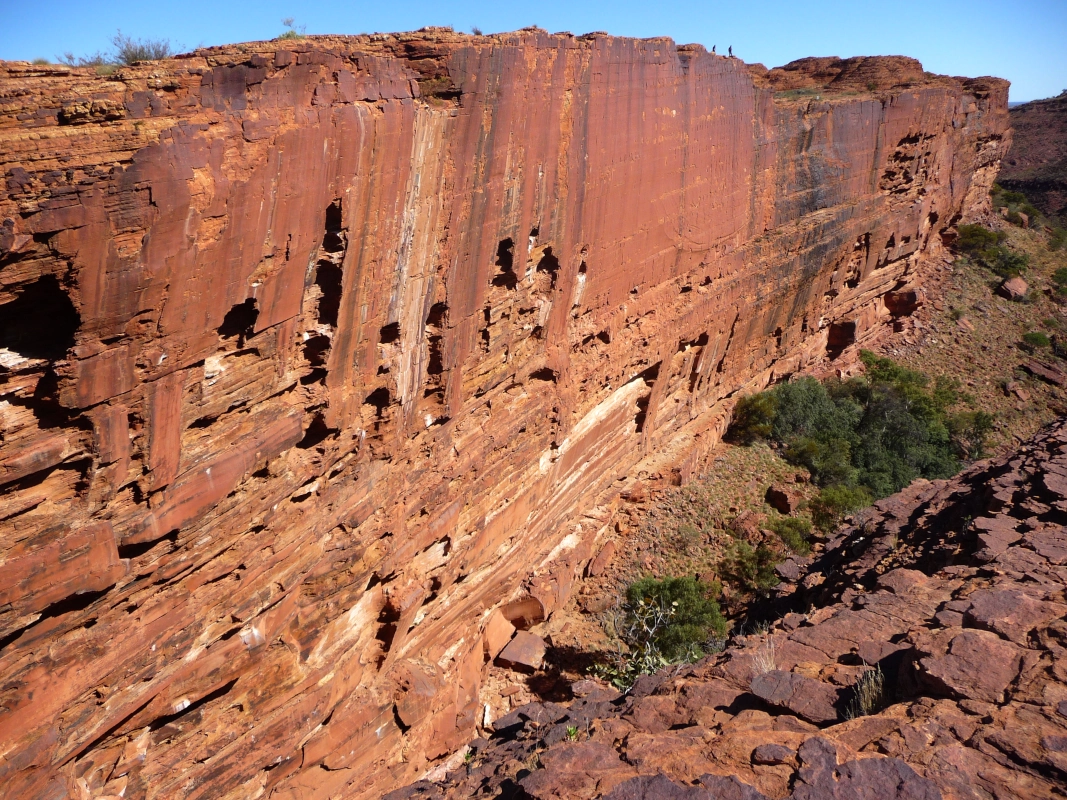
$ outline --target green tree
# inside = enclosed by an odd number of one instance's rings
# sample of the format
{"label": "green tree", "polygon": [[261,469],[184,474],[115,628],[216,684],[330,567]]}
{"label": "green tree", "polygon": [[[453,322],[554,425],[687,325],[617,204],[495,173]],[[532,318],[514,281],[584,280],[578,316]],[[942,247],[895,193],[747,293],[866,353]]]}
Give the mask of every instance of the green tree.
{"label": "green tree", "polygon": [[770,438],[772,431],[772,426],[776,412],[775,404],[776,396],[769,391],[742,397],[735,406],[727,437],[731,440],[743,444],[750,444],[758,440]]}

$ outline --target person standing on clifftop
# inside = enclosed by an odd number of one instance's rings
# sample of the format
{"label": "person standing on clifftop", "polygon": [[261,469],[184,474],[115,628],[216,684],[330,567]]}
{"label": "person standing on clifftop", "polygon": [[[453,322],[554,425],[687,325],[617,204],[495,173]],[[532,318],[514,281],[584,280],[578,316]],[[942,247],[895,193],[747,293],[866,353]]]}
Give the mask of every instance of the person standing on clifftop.
{"label": "person standing on clifftop", "polygon": [[716,45],[713,45],[711,52],[712,54],[716,54]]}
{"label": "person standing on clifftop", "polygon": [[732,46],[730,46],[729,45],[728,50],[729,57],[733,57],[732,48]]}

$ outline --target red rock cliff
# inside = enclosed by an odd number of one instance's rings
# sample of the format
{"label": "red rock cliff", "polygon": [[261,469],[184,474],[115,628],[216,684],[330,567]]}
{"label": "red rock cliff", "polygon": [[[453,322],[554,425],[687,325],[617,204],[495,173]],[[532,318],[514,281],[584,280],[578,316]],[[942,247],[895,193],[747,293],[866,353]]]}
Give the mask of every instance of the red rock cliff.
{"label": "red rock cliff", "polygon": [[1007,142],[1006,82],[930,77],[911,59],[808,60],[771,72],[663,39],[553,36],[534,30],[490,38],[442,32],[239,45],[99,76],[87,71],[0,64],[0,413],[4,422],[0,455],[0,784],[8,797],[274,797],[376,796],[467,741],[483,714],[478,698],[491,612],[547,614],[565,600],[605,518],[595,509],[641,459],[672,459],[715,440],[731,395],[845,350],[902,307],[913,265],[968,206],[982,202]]}

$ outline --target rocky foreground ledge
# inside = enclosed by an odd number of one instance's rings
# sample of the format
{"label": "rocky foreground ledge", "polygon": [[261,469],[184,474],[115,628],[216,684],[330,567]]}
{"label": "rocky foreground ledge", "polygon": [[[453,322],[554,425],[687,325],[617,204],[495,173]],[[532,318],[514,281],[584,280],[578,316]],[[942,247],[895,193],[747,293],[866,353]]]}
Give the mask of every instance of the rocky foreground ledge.
{"label": "rocky foreground ledge", "polygon": [[[496,722],[493,739],[473,742],[472,756],[437,783],[425,780],[387,796],[391,800],[485,796],[520,798],[727,798],[737,800],[768,798],[1050,798],[1067,796],[1067,530],[1067,420],[1059,420],[1007,459],[981,462],[951,481],[920,482],[881,502],[837,535],[800,581],[794,604],[810,611],[785,613],[765,634],[750,636],[694,666],[644,677],[625,696],[587,680],[573,687],[580,698],[568,706],[531,703]],[[872,666],[883,673],[885,700],[877,713],[857,713],[856,682]]]}

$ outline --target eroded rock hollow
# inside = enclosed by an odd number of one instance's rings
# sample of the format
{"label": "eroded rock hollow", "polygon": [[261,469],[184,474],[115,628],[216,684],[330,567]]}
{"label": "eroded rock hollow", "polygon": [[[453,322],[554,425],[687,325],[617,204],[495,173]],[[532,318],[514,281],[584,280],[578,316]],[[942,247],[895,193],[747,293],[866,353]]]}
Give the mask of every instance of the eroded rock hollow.
{"label": "eroded rock hollow", "polygon": [[483,722],[478,688],[504,617],[523,625],[560,607],[611,519],[611,500],[639,466],[686,474],[693,457],[718,440],[733,395],[828,358],[844,358],[881,324],[922,302],[912,270],[963,212],[983,202],[1007,143],[1006,82],[932,77],[911,59],[810,59],[772,72],[667,40],[557,35],[534,30],[486,38],[434,31],[398,36],[329,37],[228,47],[97,76],[93,71],[0,64],[0,418],[0,784],[8,797],[377,797],[463,745]]}

